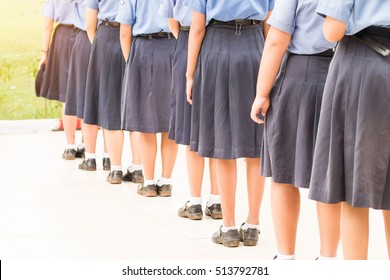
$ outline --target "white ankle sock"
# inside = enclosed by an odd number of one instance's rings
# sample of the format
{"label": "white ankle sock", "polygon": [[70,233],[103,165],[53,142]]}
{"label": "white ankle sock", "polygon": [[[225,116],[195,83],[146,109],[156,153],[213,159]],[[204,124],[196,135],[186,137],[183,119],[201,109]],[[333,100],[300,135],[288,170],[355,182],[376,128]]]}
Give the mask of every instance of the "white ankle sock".
{"label": "white ankle sock", "polygon": [[149,180],[145,179],[144,182],[144,186],[153,185],[155,184],[155,179]]}
{"label": "white ankle sock", "polygon": [[202,197],[196,197],[190,196],[190,199],[188,203],[186,204],[189,206],[195,205],[202,204]]}
{"label": "white ankle sock", "polygon": [[111,165],[111,171],[122,171],[122,166],[121,165],[115,166],[117,165]]}
{"label": "white ankle sock", "polygon": [[236,226],[226,227],[227,226],[222,226],[221,231],[225,233],[229,231],[230,230],[235,230],[236,228]]}
{"label": "white ankle sock", "polygon": [[78,144],[77,149],[81,150],[81,149],[85,148],[84,142],[83,144],[82,142]]}
{"label": "white ankle sock", "polygon": [[246,222],[240,227],[245,230],[249,228],[253,228],[259,230],[260,230],[260,226],[258,225],[254,225],[247,222]]}
{"label": "white ankle sock", "polygon": [[220,195],[217,195],[209,194],[209,199],[207,203],[208,208],[209,207],[214,204],[221,203],[220,200]]}
{"label": "white ankle sock", "polygon": [[131,163],[131,164],[128,168],[128,172],[133,173],[135,171],[143,170],[142,169],[143,166],[141,165],[137,165],[133,163]]}
{"label": "white ankle sock", "polygon": [[168,185],[172,184],[172,180],[173,179],[169,178],[159,177],[161,178],[157,181],[157,185],[160,186],[164,185]]}
{"label": "white ankle sock", "polygon": [[85,152],[85,158],[88,159],[96,159],[96,153],[89,153]]}
{"label": "white ankle sock", "polygon": [[103,153],[103,158],[109,158],[109,153]]}
{"label": "white ankle sock", "polygon": [[295,254],[293,255],[285,255],[278,253],[275,259],[276,260],[295,260]]}
{"label": "white ankle sock", "polygon": [[67,144],[66,147],[66,149],[74,149],[75,151],[75,144]]}

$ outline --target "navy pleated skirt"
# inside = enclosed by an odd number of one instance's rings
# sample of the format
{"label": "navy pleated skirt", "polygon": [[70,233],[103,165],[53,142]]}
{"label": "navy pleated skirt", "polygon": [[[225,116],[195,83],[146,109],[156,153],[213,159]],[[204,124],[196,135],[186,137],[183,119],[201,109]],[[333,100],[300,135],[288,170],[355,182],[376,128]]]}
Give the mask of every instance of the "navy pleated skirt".
{"label": "navy pleated skirt", "polygon": [[104,25],[100,25],[92,47],[88,69],[85,97],[84,114],[84,122],[88,124],[97,125],[108,130],[121,130],[121,95],[123,76],[125,67],[125,63],[120,45],[119,27],[112,27]]}
{"label": "navy pleated skirt", "polygon": [[188,145],[190,144],[191,123],[191,105],[187,102],[186,91],[186,77],[185,75],[187,66],[188,46],[188,39],[189,31],[185,31],[181,30],[179,35],[175,52],[173,57],[172,76],[172,91],[170,115],[169,130],[169,139],[174,140],[177,144]]}
{"label": "navy pleated skirt", "polygon": [[66,98],[66,102],[65,115],[77,116],[79,118],[83,118],[84,112],[85,95],[87,74],[90,55],[91,48],[91,44],[88,38],[87,32],[82,30],[77,34],[76,38],[72,53],[71,58],[67,88]]}
{"label": "navy pleated skirt", "polygon": [[67,84],[69,71],[70,59],[76,36],[80,30],[73,26],[60,24],[55,28],[46,63],[46,67],[43,79],[42,87],[40,92],[40,96],[50,100],[56,100],[62,102],[66,101]]}
{"label": "navy pleated skirt", "polygon": [[171,99],[172,59],[176,44],[174,37],[168,38],[154,38],[136,37],[133,41],[132,48],[124,79],[123,88],[122,128],[128,131],[136,131],[146,133],[153,133],[168,132],[169,126]]}
{"label": "navy pleated skirt", "polygon": [[296,55],[287,53],[284,58],[280,71],[270,95],[271,104],[267,114],[264,129],[264,139],[262,153],[262,157],[261,174],[266,177],[271,177],[275,183],[291,184],[298,187],[309,188],[315,143],[324,87],[330,62],[332,58],[312,55]]}
{"label": "navy pleated skirt", "polygon": [[[338,203],[344,201],[354,207],[360,207],[390,210],[390,56],[385,57],[380,55],[353,37],[344,37],[338,45],[325,87],[315,150],[312,177],[309,194],[309,198],[326,203]],[[385,46],[390,47],[390,37],[370,36]]]}
{"label": "navy pleated skirt", "polygon": [[243,157],[254,158],[260,158],[263,130],[263,125],[259,125],[252,121],[250,117],[251,107],[256,95],[256,83],[264,41],[260,26],[256,25],[242,26],[241,35],[236,35],[236,26],[223,26],[209,25],[206,30],[206,34],[203,43],[194,79],[191,130],[191,141],[190,146],[192,151],[197,151],[201,156],[206,157],[224,159],[234,159]]}

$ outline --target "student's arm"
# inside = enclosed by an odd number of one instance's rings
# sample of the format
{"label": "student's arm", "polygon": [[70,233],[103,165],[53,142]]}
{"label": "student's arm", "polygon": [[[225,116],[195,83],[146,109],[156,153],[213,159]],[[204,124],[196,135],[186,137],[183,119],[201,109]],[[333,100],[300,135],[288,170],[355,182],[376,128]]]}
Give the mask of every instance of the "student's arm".
{"label": "student's arm", "polygon": [[132,26],[130,25],[120,23],[120,43],[122,51],[123,56],[126,62],[128,61],[129,56],[131,47],[132,35]]}
{"label": "student's arm", "polygon": [[265,39],[266,39],[270,28],[270,25],[267,24],[267,21],[271,15],[271,13],[273,12],[269,11],[266,18],[263,20],[262,24],[263,34]]}
{"label": "student's arm", "polygon": [[257,116],[260,112],[264,117],[270,104],[269,98],[269,94],[272,88],[280,68],[283,57],[291,40],[291,35],[278,29],[271,27],[266,40],[263,52],[257,82],[257,92],[256,97],[252,106],[251,115],[252,120],[262,125],[263,121]]}
{"label": "student's arm", "polygon": [[344,23],[340,21],[333,18],[327,16],[323,25],[323,32],[326,39],[330,42],[336,42],[343,38],[345,34],[346,30],[346,23]]}
{"label": "student's arm", "polygon": [[188,56],[186,76],[187,80],[186,89],[187,97],[187,101],[192,105],[192,94],[194,74],[196,69],[196,66],[198,59],[202,43],[205,35],[206,29],[206,16],[198,12],[194,11],[193,14],[191,27],[189,35],[188,50]]}
{"label": "student's arm", "polygon": [[179,22],[172,18],[168,18],[168,24],[171,31],[177,40],[179,34],[180,26]]}
{"label": "student's arm", "polygon": [[39,63],[39,68],[44,64],[46,64],[50,43],[51,36],[53,28],[54,22],[52,19],[45,17],[44,20],[43,26],[42,43],[41,47],[42,46],[41,50],[42,54],[41,59]]}
{"label": "student's arm", "polygon": [[90,43],[92,44],[96,35],[97,30],[98,16],[98,10],[92,9],[88,7],[86,7],[86,29]]}

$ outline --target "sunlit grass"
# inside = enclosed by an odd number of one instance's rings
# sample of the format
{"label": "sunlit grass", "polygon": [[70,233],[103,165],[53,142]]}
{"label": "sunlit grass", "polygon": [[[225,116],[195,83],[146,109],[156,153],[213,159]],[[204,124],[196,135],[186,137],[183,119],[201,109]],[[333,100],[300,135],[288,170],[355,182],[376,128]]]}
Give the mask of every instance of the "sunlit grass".
{"label": "sunlit grass", "polygon": [[4,120],[46,118],[59,118],[61,110],[60,103],[46,100],[35,96],[35,92],[34,83],[40,57],[42,21],[41,12],[43,4],[43,0],[20,0],[16,1],[0,0],[0,17],[1,21],[0,28],[0,120]]}

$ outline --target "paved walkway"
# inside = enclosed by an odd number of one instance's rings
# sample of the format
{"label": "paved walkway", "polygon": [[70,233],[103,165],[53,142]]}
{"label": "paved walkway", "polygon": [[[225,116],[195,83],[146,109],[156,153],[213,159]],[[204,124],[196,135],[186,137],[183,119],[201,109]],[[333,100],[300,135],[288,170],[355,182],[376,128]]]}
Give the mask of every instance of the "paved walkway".
{"label": "paved walkway", "polygon": [[[184,260],[271,260],[276,251],[269,201],[269,181],[267,181],[261,212],[261,234],[259,244],[255,247],[226,248],[211,242],[211,234],[218,229],[222,222],[205,217],[202,221],[192,221],[177,217],[177,210],[187,200],[188,192],[184,148],[180,149],[174,173],[174,183],[173,196],[169,198],[146,198],[136,194],[136,185],[127,182],[117,186],[108,184],[105,180],[107,173],[101,170],[102,141],[100,131],[98,145],[98,172],[87,172],[78,170],[77,166],[80,160],[66,161],[61,158],[65,140],[63,132],[54,132],[50,131],[54,124],[53,119],[39,121],[0,121],[0,259],[7,259],[102,260],[145,259]],[[319,245],[315,208],[315,203],[307,199],[307,191],[302,191],[302,205],[297,244],[297,259],[312,260],[318,255]],[[387,254],[381,212],[371,211],[370,259],[387,259]],[[236,219],[238,227],[245,219],[247,210],[245,180],[239,180],[237,192]],[[125,144],[124,167],[130,163],[130,153],[128,135],[126,135]],[[244,162],[240,160],[238,166],[239,178],[245,175]],[[206,202],[209,186],[205,174],[204,202]],[[161,170],[159,163],[156,168],[157,174]],[[76,141],[80,140],[79,130]],[[340,250],[339,258],[343,258]]]}

